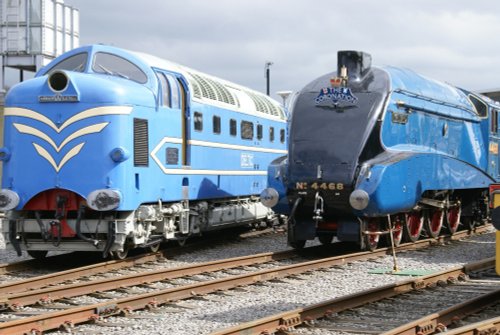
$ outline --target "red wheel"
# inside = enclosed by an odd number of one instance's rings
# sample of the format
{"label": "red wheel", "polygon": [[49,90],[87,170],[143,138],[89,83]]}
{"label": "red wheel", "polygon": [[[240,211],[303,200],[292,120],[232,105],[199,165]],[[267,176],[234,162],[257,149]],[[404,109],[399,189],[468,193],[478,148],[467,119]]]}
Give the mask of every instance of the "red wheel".
{"label": "red wheel", "polygon": [[444,211],[441,209],[436,209],[432,210],[429,210],[428,214],[425,219],[424,221],[425,225],[425,228],[429,237],[435,238],[436,237],[440,234],[444,219]]}
{"label": "red wheel", "polygon": [[460,223],[461,215],[461,208],[458,204],[458,206],[452,207],[447,210],[446,215],[446,225],[448,232],[452,235],[457,231]]}
{"label": "red wheel", "polygon": [[367,250],[372,251],[376,250],[377,249],[380,238],[380,223],[378,218],[370,218],[364,220],[364,224],[366,233],[364,234],[365,246]]}
{"label": "red wheel", "polygon": [[[403,233],[405,222],[405,216],[401,214],[397,214],[395,215],[391,215],[390,220],[391,218],[392,230],[392,237],[394,244],[395,247],[399,246],[403,238]],[[391,234],[387,234],[386,238],[386,242],[388,246],[391,246]],[[388,229],[389,231],[389,226]]]}
{"label": "red wheel", "polygon": [[423,226],[424,219],[422,211],[414,211],[406,214],[406,222],[403,226],[404,237],[406,241],[411,242],[415,242],[419,239]]}

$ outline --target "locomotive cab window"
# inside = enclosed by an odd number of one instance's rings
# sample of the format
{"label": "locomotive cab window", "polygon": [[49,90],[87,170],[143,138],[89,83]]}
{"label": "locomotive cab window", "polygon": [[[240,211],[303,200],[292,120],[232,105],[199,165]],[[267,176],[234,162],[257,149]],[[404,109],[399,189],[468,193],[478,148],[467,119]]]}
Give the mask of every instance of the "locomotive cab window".
{"label": "locomotive cab window", "polygon": [[468,95],[469,99],[473,105],[477,113],[480,117],[486,117],[487,115],[487,105],[482,101],[476,97],[472,95]]}
{"label": "locomotive cab window", "polygon": [[143,84],[147,82],[147,77],[145,73],[137,66],[131,62],[119,56],[102,52],[100,52],[95,55],[92,67],[92,69],[94,72],[123,78],[137,82]]}
{"label": "locomotive cab window", "polygon": [[202,131],[203,129],[203,114],[199,112],[194,112],[194,129],[197,131]]}
{"label": "locomotive cab window", "polygon": [[65,70],[77,72],[83,72],[85,69],[87,62],[88,54],[86,53],[78,53],[61,61],[52,67],[47,73],[56,70]]}
{"label": "locomotive cab window", "polygon": [[283,143],[285,142],[285,131],[284,129],[280,129],[280,142]]}
{"label": "locomotive cab window", "polygon": [[254,132],[253,123],[248,121],[241,121],[241,138],[250,140],[253,139],[254,135]]}
{"label": "locomotive cab window", "polygon": [[269,130],[269,138],[270,142],[274,142],[275,138],[274,127],[270,127]]}
{"label": "locomotive cab window", "polygon": [[213,119],[213,133],[216,134],[220,134],[221,132],[221,118],[219,116],[215,116],[214,114]]}

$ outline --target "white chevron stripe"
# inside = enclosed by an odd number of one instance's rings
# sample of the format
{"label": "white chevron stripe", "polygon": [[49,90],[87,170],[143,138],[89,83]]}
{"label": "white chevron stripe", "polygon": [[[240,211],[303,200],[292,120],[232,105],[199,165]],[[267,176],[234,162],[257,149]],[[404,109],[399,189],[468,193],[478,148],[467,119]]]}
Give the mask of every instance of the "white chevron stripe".
{"label": "white chevron stripe", "polygon": [[21,133],[32,135],[38,137],[43,140],[50,144],[56,151],[56,152],[60,152],[63,147],[69,142],[74,139],[85,135],[93,133],[97,133],[101,131],[109,124],[109,122],[92,125],[81,129],[71,134],[58,146],[48,135],[37,129],[26,125],[14,123],[14,127]]}
{"label": "white chevron stripe", "polygon": [[24,117],[36,120],[43,123],[47,125],[59,133],[68,126],[78,121],[88,118],[96,116],[111,115],[118,115],[122,114],[126,115],[131,113],[133,108],[130,106],[103,106],[86,110],[77,114],[73,116],[67,120],[59,127],[51,120],[42,114],[28,109],[23,108],[11,107],[6,107],[4,111],[4,116],[17,116]]}
{"label": "white chevron stripe", "polygon": [[20,133],[29,134],[40,138],[48,143],[54,148],[58,151],[56,143],[47,135],[41,131],[35,128],[26,125],[14,123],[14,126]]}
{"label": "white chevron stripe", "polygon": [[54,159],[44,148],[39,145],[35,143],[32,143],[39,155],[46,159],[53,167],[56,171],[57,172],[59,172],[62,167],[72,158],[78,154],[82,148],[84,146],[85,142],[83,142],[72,148],[63,158],[59,164],[56,163]]}
{"label": "white chevron stripe", "polygon": [[60,145],[57,150],[58,153],[67,143],[76,138],[89,134],[101,132],[109,123],[110,122],[104,122],[106,123],[101,123],[82,128],[68,136]]}

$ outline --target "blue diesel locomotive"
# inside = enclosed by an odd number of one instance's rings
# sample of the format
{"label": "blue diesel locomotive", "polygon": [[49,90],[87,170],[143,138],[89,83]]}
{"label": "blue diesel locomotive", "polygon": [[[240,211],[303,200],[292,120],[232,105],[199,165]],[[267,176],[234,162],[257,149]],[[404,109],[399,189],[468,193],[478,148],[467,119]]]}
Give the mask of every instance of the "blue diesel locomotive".
{"label": "blue diesel locomotive", "polygon": [[152,56],[103,45],[92,45],[75,49],[59,57],[45,67],[32,79],[21,83],[12,88],[6,96],[4,146],[0,151],[3,168],[2,189],[0,193],[0,210],[7,212],[2,231],[8,248],[14,248],[19,255],[24,250],[34,257],[44,257],[49,250],[78,251],[96,251],[124,258],[129,249],[137,247],[156,249],[163,240],[176,240],[182,244],[187,237],[211,230],[272,218],[273,213],[259,202],[259,194],[266,185],[267,167],[272,160],[286,153],[285,138],[286,121],[283,110],[277,102],[258,92]]}
{"label": "blue diesel locomotive", "polygon": [[295,99],[290,123],[289,154],[274,161],[268,171],[268,188],[260,195],[264,203],[278,212],[289,215],[288,242],[295,247],[303,247],[306,240],[317,238],[323,243],[330,243],[334,237],[342,241],[356,241],[368,249],[376,248],[382,236],[399,244],[403,237],[410,241],[416,241],[423,231],[429,236],[437,236],[444,226],[451,234],[456,231],[460,223],[471,226],[484,222],[488,215],[488,186],[500,177],[498,117],[499,104],[485,97],[419,75],[409,70],[392,67],[371,67],[371,55],[362,52],[342,51],[338,53],[337,71],[317,78],[301,90]]}

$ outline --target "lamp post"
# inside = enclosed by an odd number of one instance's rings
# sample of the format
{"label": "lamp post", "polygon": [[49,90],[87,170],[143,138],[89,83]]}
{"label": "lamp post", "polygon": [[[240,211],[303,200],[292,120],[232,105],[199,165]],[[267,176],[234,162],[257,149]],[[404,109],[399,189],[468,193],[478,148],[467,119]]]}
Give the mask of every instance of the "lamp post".
{"label": "lamp post", "polygon": [[274,64],[272,63],[274,62],[266,61],[265,65],[265,69],[266,87],[266,93],[269,97],[270,93],[270,66]]}
{"label": "lamp post", "polygon": [[283,107],[286,115],[288,118],[288,114],[286,106],[286,101],[288,98],[293,92],[291,91],[279,91],[275,93],[280,96],[283,100]]}

